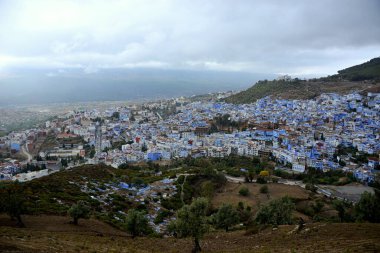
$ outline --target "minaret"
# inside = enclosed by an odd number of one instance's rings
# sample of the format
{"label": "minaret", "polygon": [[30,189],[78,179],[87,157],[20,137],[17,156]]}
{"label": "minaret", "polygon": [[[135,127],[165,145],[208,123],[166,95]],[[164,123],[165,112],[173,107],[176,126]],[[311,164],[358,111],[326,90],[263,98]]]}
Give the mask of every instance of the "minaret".
{"label": "minaret", "polygon": [[102,133],[101,124],[98,120],[98,122],[96,122],[95,131],[95,150],[96,154],[100,154],[102,150],[101,149],[102,145],[101,141],[102,143]]}

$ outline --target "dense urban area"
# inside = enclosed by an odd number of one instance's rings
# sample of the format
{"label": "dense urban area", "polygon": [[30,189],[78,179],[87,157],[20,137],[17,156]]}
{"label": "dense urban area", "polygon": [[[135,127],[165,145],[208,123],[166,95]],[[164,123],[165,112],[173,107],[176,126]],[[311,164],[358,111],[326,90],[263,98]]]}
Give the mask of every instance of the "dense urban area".
{"label": "dense urban area", "polygon": [[[287,231],[287,237],[317,230],[320,222],[346,222],[363,221],[378,222],[377,196],[379,165],[380,92],[352,92],[348,94],[324,93],[312,99],[292,100],[267,96],[248,104],[231,104],[222,101],[232,93],[220,93],[188,98],[184,97],[139,104],[115,104],[93,108],[72,109],[54,116],[36,128],[5,133],[0,138],[0,174],[3,203],[8,203],[3,208],[22,226],[32,226],[35,215],[49,214],[43,223],[61,224],[67,214],[73,218],[73,224],[94,226],[94,219],[104,222],[118,231],[127,231],[134,237],[142,235],[185,237],[194,237],[194,250],[199,252],[201,236],[210,228],[239,231],[244,228],[257,237],[270,224],[275,228],[283,224],[296,224],[295,230]],[[91,221],[77,221],[83,218],[89,218],[91,213]],[[299,245],[290,245],[291,248],[302,249]]]}

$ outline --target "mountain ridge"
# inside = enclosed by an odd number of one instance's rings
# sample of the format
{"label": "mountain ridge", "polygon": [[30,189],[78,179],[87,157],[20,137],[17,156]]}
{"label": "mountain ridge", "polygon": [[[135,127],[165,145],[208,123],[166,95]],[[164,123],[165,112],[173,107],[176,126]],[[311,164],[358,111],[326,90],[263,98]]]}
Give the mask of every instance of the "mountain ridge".
{"label": "mountain ridge", "polygon": [[380,56],[362,64],[357,65],[338,71],[338,74],[331,76],[306,80],[301,80],[297,78],[293,79],[286,79],[267,81],[268,80],[259,81],[251,87],[245,90],[228,97],[223,100],[226,102],[240,104],[255,102],[258,99],[268,96],[273,96],[286,99],[311,99],[323,93],[337,93],[344,94],[355,90],[360,91],[368,89],[373,89],[378,90],[380,87]]}

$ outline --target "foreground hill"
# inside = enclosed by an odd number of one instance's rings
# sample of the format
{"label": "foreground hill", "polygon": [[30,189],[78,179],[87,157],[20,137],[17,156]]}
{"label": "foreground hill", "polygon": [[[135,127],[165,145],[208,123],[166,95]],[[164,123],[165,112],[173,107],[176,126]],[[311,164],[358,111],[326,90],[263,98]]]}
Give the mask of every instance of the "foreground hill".
{"label": "foreground hill", "polygon": [[[191,252],[192,244],[191,239],[161,238],[137,238],[133,239],[122,232],[117,231],[107,225],[95,220],[83,221],[79,227],[67,223],[67,218],[55,216],[24,216],[28,228],[16,228],[9,225],[0,227],[0,252],[134,252]],[[202,242],[203,252],[378,252],[380,248],[380,224],[342,224],[314,223],[307,224],[304,230],[299,233],[293,233],[295,226],[281,226],[275,230],[268,228],[258,233],[243,230],[226,233],[222,232],[210,232]]]}
{"label": "foreground hill", "polygon": [[380,86],[378,83],[380,80],[380,58],[375,58],[368,62],[360,65],[355,66],[339,71],[337,75],[324,78],[309,80],[309,81],[296,79],[285,81],[287,80],[260,81],[248,89],[226,98],[225,101],[231,103],[251,103],[266,96],[271,96],[280,97],[286,99],[311,99],[323,93],[329,93],[331,92],[343,94],[354,90],[361,91],[367,89],[372,89]]}

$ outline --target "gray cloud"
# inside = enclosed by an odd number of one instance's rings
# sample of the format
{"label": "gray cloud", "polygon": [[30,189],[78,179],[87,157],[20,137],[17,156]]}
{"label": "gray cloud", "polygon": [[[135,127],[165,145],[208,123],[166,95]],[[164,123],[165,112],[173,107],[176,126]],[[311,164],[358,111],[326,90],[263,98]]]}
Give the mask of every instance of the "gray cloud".
{"label": "gray cloud", "polygon": [[64,69],[70,67],[82,68],[84,72],[90,74],[105,68],[147,68],[240,71],[256,73],[288,73],[301,76],[331,74],[337,70],[369,59],[380,55],[380,2],[376,0],[268,1],[221,1],[183,1],[169,0],[147,1],[143,0],[119,1],[16,1],[9,0],[0,2],[0,71],[16,67],[32,67]]}

